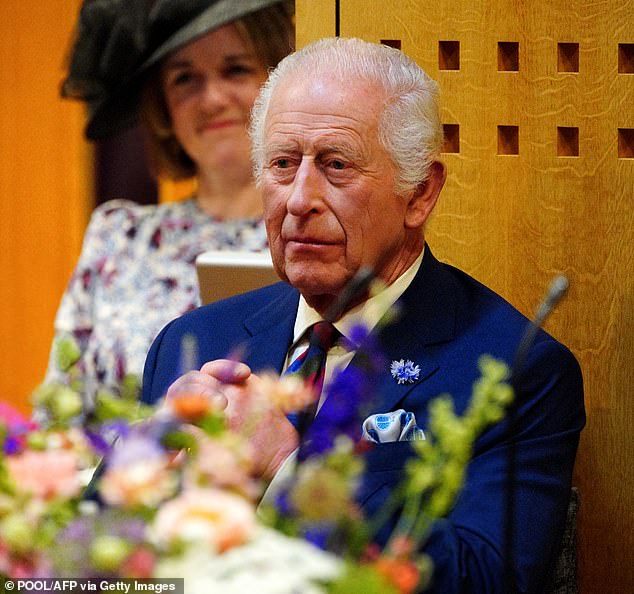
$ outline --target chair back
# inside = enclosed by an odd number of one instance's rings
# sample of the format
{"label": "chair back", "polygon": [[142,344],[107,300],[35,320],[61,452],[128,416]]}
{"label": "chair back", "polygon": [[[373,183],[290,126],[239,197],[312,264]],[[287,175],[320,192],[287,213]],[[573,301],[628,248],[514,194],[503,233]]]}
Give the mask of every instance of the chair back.
{"label": "chair back", "polygon": [[577,487],[572,487],[567,513],[566,523],[559,549],[559,553],[550,579],[549,586],[545,591],[548,594],[578,594],[577,571],[577,550],[576,527],[576,518],[580,502],[579,493]]}

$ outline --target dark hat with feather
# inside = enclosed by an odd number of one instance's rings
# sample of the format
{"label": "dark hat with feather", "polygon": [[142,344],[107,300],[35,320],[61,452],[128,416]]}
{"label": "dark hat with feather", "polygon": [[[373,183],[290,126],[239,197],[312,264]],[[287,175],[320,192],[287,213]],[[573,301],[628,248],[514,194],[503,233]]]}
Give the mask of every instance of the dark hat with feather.
{"label": "dark hat with feather", "polygon": [[293,4],[287,0],[157,0],[153,2],[146,0],[85,0],[81,8],[74,41],[70,56],[68,74],[62,85],[61,93],[63,97],[83,100],[88,105],[88,120],[85,130],[87,138],[94,140],[111,136],[131,126],[136,121],[140,91],[144,75],[170,53],[212,30],[275,4],[285,5],[290,14]]}

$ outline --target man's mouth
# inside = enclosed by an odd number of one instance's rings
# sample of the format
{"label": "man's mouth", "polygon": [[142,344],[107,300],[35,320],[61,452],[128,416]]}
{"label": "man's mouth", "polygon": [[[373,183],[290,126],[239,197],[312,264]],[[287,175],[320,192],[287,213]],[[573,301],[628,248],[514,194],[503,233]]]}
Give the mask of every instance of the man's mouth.
{"label": "man's mouth", "polygon": [[311,245],[318,246],[322,246],[335,245],[339,243],[339,242],[316,237],[310,237],[292,237],[285,239],[287,245],[293,244],[311,246]]}

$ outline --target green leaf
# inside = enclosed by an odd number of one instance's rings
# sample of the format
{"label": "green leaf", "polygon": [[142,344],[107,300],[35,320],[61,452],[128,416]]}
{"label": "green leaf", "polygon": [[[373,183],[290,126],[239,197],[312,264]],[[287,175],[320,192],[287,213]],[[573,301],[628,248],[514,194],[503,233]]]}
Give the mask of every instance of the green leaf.
{"label": "green leaf", "polygon": [[349,594],[353,593],[374,594],[399,594],[397,589],[386,580],[373,566],[360,564],[346,564],[344,571],[333,583],[329,584],[327,590],[329,594]]}

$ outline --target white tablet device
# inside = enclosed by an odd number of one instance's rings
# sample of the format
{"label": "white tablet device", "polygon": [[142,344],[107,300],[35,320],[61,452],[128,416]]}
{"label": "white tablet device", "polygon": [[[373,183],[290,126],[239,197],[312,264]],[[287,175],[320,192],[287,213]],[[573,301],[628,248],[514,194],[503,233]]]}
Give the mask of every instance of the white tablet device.
{"label": "white tablet device", "polygon": [[280,280],[273,268],[270,252],[220,251],[208,251],[200,254],[196,260],[196,266],[202,303],[207,304],[274,283]]}

